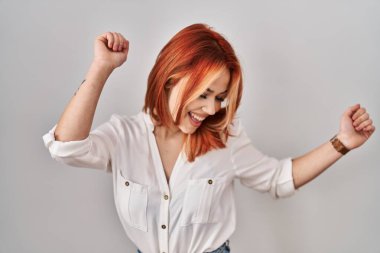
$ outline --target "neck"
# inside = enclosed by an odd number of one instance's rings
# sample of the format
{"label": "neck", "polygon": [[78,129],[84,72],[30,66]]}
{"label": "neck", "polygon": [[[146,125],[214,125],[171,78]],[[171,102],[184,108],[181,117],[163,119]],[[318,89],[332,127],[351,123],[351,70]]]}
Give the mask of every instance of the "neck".
{"label": "neck", "polygon": [[181,137],[182,138],[184,134],[182,132],[178,127],[174,127],[170,128],[156,125],[154,129],[154,133],[156,137],[158,137],[162,139],[172,139]]}
{"label": "neck", "polygon": [[151,117],[151,119],[154,125],[154,130],[153,132],[155,136],[165,140],[166,139],[171,139],[181,137],[183,137],[184,134],[182,132],[177,126],[173,125],[170,127],[161,126],[160,124]]}

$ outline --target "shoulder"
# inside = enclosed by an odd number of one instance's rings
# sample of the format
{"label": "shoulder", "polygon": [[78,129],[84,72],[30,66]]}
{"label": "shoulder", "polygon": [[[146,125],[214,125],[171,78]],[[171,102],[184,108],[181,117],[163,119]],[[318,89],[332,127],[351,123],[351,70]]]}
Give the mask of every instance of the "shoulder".
{"label": "shoulder", "polygon": [[119,114],[114,112],[111,116],[109,121],[118,132],[139,133],[143,132],[146,130],[144,120],[144,116],[143,112],[140,112],[132,116]]}
{"label": "shoulder", "polygon": [[243,130],[243,125],[241,117],[238,115],[236,115],[231,123],[229,127],[229,133],[231,137],[235,137],[240,135]]}
{"label": "shoulder", "polygon": [[244,126],[244,123],[240,116],[236,116],[230,125],[229,132],[229,136],[227,141],[226,146],[230,148],[235,148],[245,144],[250,141],[250,140],[249,136],[248,136]]}

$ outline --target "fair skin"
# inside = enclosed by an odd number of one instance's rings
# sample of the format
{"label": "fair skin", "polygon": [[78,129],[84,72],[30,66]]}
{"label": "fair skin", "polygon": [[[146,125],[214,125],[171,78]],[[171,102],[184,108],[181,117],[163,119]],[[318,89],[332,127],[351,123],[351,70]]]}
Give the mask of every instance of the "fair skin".
{"label": "fair skin", "polygon": [[[94,46],[95,56],[90,68],[86,76],[86,80],[79,88],[65,109],[57,124],[55,135],[56,139],[62,141],[82,140],[87,137],[90,131],[98,100],[106,81],[113,71],[126,61],[130,43],[119,33],[107,32],[96,38]],[[193,133],[198,127],[192,123],[188,112],[194,112],[199,119],[212,115],[221,108],[217,98],[226,90],[229,77],[222,72],[215,82],[211,82],[208,88],[214,92],[205,92],[205,97],[195,100],[186,108],[186,112],[181,120],[181,124],[176,128],[168,129],[157,126],[154,131],[167,177],[168,181],[175,161],[182,147],[182,135],[186,133]],[[293,159],[293,176],[295,188],[299,188],[315,178],[343,156],[332,147],[331,142],[327,141],[321,145],[299,157]],[[375,131],[375,127],[366,109],[359,104],[347,108],[341,117],[339,130],[337,135],[344,145],[350,149],[358,148],[370,138]],[[175,89],[173,89],[169,98],[169,105],[176,98]]]}
{"label": "fair skin", "polygon": [[[295,188],[298,188],[314,179],[343,156],[341,153],[337,152],[329,141],[326,141],[325,143],[305,154],[297,158],[293,159],[293,177]],[[350,107],[345,111],[341,117],[339,131],[337,136],[346,147],[351,150],[359,147],[367,141],[371,137],[375,130],[373,122],[365,108],[360,106],[360,104],[355,105]]]}
{"label": "fair skin", "polygon": [[120,33],[112,32],[107,32],[97,37],[94,43],[94,58],[88,71],[85,77],[85,82],[82,83],[66,107],[59,120],[54,134],[56,139],[60,141],[72,141],[85,139],[89,134],[93,120],[97,104],[103,88],[108,78],[115,69],[123,64],[127,58],[129,47],[129,43]]}
{"label": "fair skin", "polygon": [[[183,134],[193,134],[202,123],[203,122],[197,120],[203,120],[209,116],[211,116],[221,109],[222,103],[227,94],[227,90],[229,82],[230,76],[228,69],[223,68],[214,73],[210,73],[205,79],[205,82],[209,82],[205,91],[200,97],[190,103],[183,113],[178,126],[173,126],[170,128],[157,125],[154,130],[154,133],[165,172],[168,183],[173,168],[183,146]],[[169,97],[169,107],[173,120],[175,119],[176,115],[175,111],[177,99],[180,92],[181,85],[186,85],[180,82],[186,82],[185,77],[176,85],[170,90]],[[196,119],[192,118],[192,116],[198,118]]]}

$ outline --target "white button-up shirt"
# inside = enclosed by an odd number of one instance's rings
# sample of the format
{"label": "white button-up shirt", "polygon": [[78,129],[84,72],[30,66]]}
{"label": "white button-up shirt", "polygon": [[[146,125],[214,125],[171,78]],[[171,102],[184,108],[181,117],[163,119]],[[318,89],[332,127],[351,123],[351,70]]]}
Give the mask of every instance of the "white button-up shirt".
{"label": "white button-up shirt", "polygon": [[133,116],[121,116],[113,113],[109,120],[90,132],[89,136],[84,140],[63,142],[55,140],[54,133],[57,124],[42,138],[53,159],[77,167],[97,168],[112,173],[115,205],[122,224],[128,237],[143,253],[196,253],[213,251],[230,238],[236,227],[236,215],[234,195],[234,179],[238,178],[243,185],[262,192],[268,192],[275,198],[291,196],[295,191],[292,175],[292,162],[291,157],[281,160],[265,155],[253,146],[239,119],[235,119],[230,132],[236,136],[228,138],[226,148],[211,151],[189,163],[184,152],[180,153],[175,164],[168,184],[153,131],[154,126],[149,114],[141,112]]}

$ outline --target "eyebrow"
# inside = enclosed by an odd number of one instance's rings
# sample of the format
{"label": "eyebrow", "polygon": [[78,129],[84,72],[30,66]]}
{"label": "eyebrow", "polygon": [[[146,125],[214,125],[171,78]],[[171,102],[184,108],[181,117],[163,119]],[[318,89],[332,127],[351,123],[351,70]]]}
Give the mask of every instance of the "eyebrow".
{"label": "eyebrow", "polygon": [[[212,93],[214,93],[214,91],[208,88],[207,87],[207,92]],[[224,90],[226,91],[220,93],[220,94],[224,94],[228,92],[228,90]]]}

